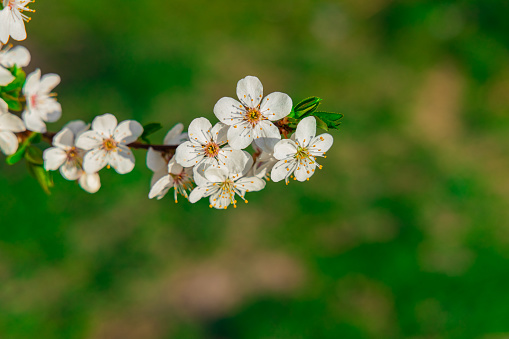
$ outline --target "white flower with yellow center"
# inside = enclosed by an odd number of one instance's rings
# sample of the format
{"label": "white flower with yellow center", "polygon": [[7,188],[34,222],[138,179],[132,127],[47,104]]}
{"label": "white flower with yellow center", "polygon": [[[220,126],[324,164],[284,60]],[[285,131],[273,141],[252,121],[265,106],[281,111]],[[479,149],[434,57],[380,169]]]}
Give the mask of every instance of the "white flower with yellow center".
{"label": "white flower with yellow center", "polygon": [[10,37],[19,41],[26,39],[25,20],[27,23],[30,19],[24,12],[36,12],[26,6],[35,1],[31,0],[3,0],[3,8],[0,12],[0,42],[6,44]]}
{"label": "white flower with yellow center", "polygon": [[4,100],[0,99],[0,148],[3,153],[7,155],[13,154],[17,151],[18,147],[18,139],[15,133],[22,132],[26,130],[23,122],[20,118],[15,115],[8,112],[8,105]]}
{"label": "white flower with yellow center", "polygon": [[29,130],[41,133],[46,133],[46,127],[45,122],[56,122],[61,116],[62,110],[60,105],[55,98],[56,94],[50,92],[60,83],[60,77],[56,74],[50,74],[44,75],[41,79],[41,71],[39,69],[28,75],[23,90],[26,101],[26,108],[22,115],[22,117],[28,129]]}
{"label": "white flower with yellow center", "polygon": [[143,132],[143,128],[140,123],[133,120],[127,120],[118,124],[116,118],[111,114],[105,114],[95,118],[92,123],[92,130],[82,133],[77,139],[76,146],[89,152],[85,154],[83,161],[83,170],[89,174],[95,173],[105,167],[113,167],[117,173],[122,174],[128,173],[133,170],[135,163],[135,158],[131,151],[127,145],[137,140]]}
{"label": "white flower with yellow center", "polygon": [[261,148],[267,152],[269,149],[268,143],[270,139],[274,139],[281,140],[279,129],[271,122],[279,120],[287,116],[292,111],[292,100],[287,94],[276,92],[270,94],[263,98],[263,85],[257,77],[249,76],[238,82],[237,89],[237,95],[240,102],[232,98],[226,97],[221,98],[216,104],[214,108],[214,112],[217,118],[222,122],[230,126],[227,133],[227,138],[230,146],[234,149],[243,149],[249,146],[253,140]]}
{"label": "white flower with yellow center", "polygon": [[[154,172],[151,183],[152,187],[159,179],[168,174],[168,165],[170,161],[174,156],[175,150],[160,151],[156,151],[152,147],[148,149],[146,162],[148,167],[152,172]],[[183,133],[184,125],[180,123],[172,128],[166,135],[163,142],[164,145],[173,146],[177,146],[189,139],[187,133]]]}
{"label": "white flower with yellow center", "polygon": [[193,190],[193,173],[192,168],[185,168],[180,165],[173,159],[168,162],[166,174],[153,183],[149,195],[150,200],[155,197],[159,200],[163,198],[171,187],[174,189],[174,198],[176,204],[178,201],[178,193],[188,199],[188,191]]}
{"label": "white flower with yellow center", "polygon": [[316,136],[316,119],[311,116],[301,120],[297,127],[295,134],[294,133],[295,140],[289,139],[285,139],[278,142],[274,148],[274,157],[279,160],[274,166],[271,173],[271,179],[275,182],[283,180],[288,184],[290,176],[294,174],[296,180],[301,181],[308,180],[314,173],[317,166],[321,169],[321,166],[317,164],[316,157],[325,157],[325,153],[329,150],[333,143],[333,137],[326,133]]}
{"label": "white flower with yellow center", "polygon": [[235,163],[236,159],[242,159],[246,156],[243,151],[237,150],[232,150],[229,146],[221,147],[227,144],[226,132],[228,128],[226,124],[218,123],[213,127],[207,118],[198,118],[193,120],[189,126],[188,132],[189,136],[189,141],[184,142],[177,148],[175,156],[177,163],[185,167],[194,167],[195,172],[203,172],[209,167],[224,167],[227,161],[233,161],[232,166],[240,168],[241,163]]}
{"label": "white flower with yellow center", "polygon": [[76,148],[75,141],[78,136],[90,128],[83,121],[77,120],[78,121],[73,121],[64,126],[62,130],[53,137],[52,143],[53,147],[46,149],[43,154],[44,164],[46,170],[52,170],[52,171],[60,169],[60,172],[65,179],[73,181],[79,179],[81,175],[84,150],[77,147]]}
{"label": "white flower with yellow center", "polygon": [[236,194],[247,203],[244,195],[248,192],[261,191],[265,186],[266,182],[258,177],[243,177],[251,168],[253,161],[251,157],[247,158],[239,154],[233,157],[238,156],[237,162],[240,161],[243,165],[244,169],[239,173],[236,169],[231,167],[232,163],[228,162],[227,165],[219,168],[210,167],[203,172],[195,173],[194,180],[198,186],[193,190],[189,196],[189,202],[194,203],[205,197],[209,197],[210,206],[219,209],[225,209],[232,203],[236,208]]}
{"label": "white flower with yellow center", "polygon": [[19,46],[12,48],[8,46],[1,50],[0,51],[0,86],[5,86],[11,83],[15,78],[11,73],[9,69],[15,65],[19,67],[26,67],[30,62],[31,57],[29,51],[25,47]]}

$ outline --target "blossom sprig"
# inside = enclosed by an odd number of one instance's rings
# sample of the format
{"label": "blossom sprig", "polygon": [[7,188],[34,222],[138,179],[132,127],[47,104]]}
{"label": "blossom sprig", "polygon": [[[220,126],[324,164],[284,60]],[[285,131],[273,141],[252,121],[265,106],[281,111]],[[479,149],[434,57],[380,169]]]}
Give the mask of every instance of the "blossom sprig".
{"label": "blossom sprig", "polygon": [[[237,82],[236,99],[226,96],[218,100],[212,110],[218,121],[211,121],[204,117],[198,117],[191,122],[186,133],[184,124],[179,123],[169,130],[161,144],[151,144],[149,137],[163,126],[158,123],[143,124],[134,120],[119,121],[110,113],[96,116],[90,124],[80,120],[70,121],[58,132],[48,131],[48,125],[60,120],[63,110],[52,90],[61,82],[57,74],[44,74],[38,69],[26,77],[23,67],[29,64],[31,57],[26,48],[9,46],[0,50],[0,150],[7,155],[6,163],[13,165],[24,159],[28,169],[48,194],[54,185],[50,172],[59,171],[64,179],[75,182],[88,193],[97,193],[101,186],[100,171],[111,168],[119,174],[128,174],[134,169],[136,162],[133,150],[147,150],[146,165],[153,173],[147,197],[161,199],[173,188],[173,198],[177,203],[179,195],[193,203],[207,197],[211,208],[226,209],[230,206],[237,207],[237,198],[247,203],[246,194],[263,190],[269,181],[278,182],[284,180],[288,185],[290,177],[302,182],[309,180],[317,168],[322,168],[316,158],[323,157],[333,144],[333,137],[327,133],[316,135],[317,127],[327,131],[339,128],[342,114],[318,111],[322,98],[310,97],[294,105],[290,95],[280,92],[273,92],[265,96],[262,82],[256,76],[248,76]],[[5,44],[9,39],[22,40],[26,37],[24,22],[30,21],[24,12],[33,12],[27,7],[33,0],[3,0],[3,8],[0,12],[0,41]],[[41,147],[41,143],[47,143],[50,147]]]}

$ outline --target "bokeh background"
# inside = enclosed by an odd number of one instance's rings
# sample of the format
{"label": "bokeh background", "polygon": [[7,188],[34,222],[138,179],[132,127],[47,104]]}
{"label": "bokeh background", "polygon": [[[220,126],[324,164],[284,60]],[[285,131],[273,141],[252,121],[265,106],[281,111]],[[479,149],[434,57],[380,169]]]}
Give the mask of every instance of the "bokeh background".
{"label": "bokeh background", "polygon": [[136,151],[137,168],[123,177],[105,169],[101,174],[103,187],[93,196],[56,174],[53,194],[47,197],[21,164],[0,167],[0,338],[176,339],[397,338],[471,338],[500,339],[509,337],[509,19],[509,2],[500,0],[426,1],[422,0],[268,1],[67,0],[38,2],[30,6],[37,10],[27,27],[29,39],[24,42],[34,56],[28,72],[39,66],[44,73],[57,72],[63,81],[57,89],[64,111],[63,119],[48,128],[57,130],[71,119],[91,119],[109,111],[121,120],[133,118],[143,123],[160,122],[166,127],[152,138],[158,143],[172,125],[202,116],[213,119],[212,107],[221,96],[234,96],[237,81],[247,75],[259,76],[267,92],[284,91],[296,101],[314,95],[324,98],[323,109],[345,113],[341,130],[333,132],[336,141],[320,171],[307,183],[269,183],[265,191],[249,195],[250,204],[226,211],[210,210],[206,201],[191,205],[182,199],[176,206],[170,196],[161,201],[147,200],[150,178],[143,151]]}

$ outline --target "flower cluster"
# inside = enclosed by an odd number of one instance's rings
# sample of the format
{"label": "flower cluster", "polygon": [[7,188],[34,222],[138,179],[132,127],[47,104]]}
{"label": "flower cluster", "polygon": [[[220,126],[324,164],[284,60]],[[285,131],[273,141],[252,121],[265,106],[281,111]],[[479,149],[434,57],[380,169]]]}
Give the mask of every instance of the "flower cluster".
{"label": "flower cluster", "polygon": [[[287,185],[290,178],[300,181],[308,181],[317,168],[323,168],[317,162],[317,157],[324,157],[334,141],[330,134],[316,135],[317,126],[325,130],[337,128],[341,114],[316,111],[321,99],[316,97],[306,99],[294,106],[291,98],[286,93],[276,92],[264,96],[262,83],[257,77],[247,76],[238,82],[236,92],[238,99],[223,97],[215,104],[213,111],[218,121],[214,123],[203,117],[193,119],[185,133],[183,124],[179,123],[167,132],[162,145],[151,144],[148,137],[163,126],[154,123],[143,126],[135,120],[119,121],[110,113],[97,116],[90,125],[80,120],[68,122],[58,133],[49,132],[46,124],[58,121],[62,115],[62,108],[52,90],[61,82],[57,74],[42,74],[39,69],[26,76],[22,68],[30,63],[31,55],[25,47],[17,46],[0,48],[0,150],[7,155],[7,163],[13,164],[25,158],[30,171],[48,193],[53,184],[49,171],[59,171],[65,180],[76,181],[86,192],[95,193],[101,188],[99,173],[103,168],[113,168],[118,174],[127,174],[135,168],[135,159],[132,149],[147,149],[146,165],[153,173],[148,197],[161,199],[173,188],[175,203],[180,195],[192,203],[208,197],[210,208],[225,209],[231,205],[237,208],[237,196],[247,203],[246,193],[263,190],[270,179],[275,182],[285,180]],[[22,12],[29,11],[30,0],[3,0],[3,8],[0,12],[0,41],[5,44],[9,39],[22,40],[26,38],[24,22],[30,19]],[[42,152],[36,145],[43,141],[51,144]],[[20,117],[10,112],[20,112]],[[249,154],[250,146],[255,151]]]}

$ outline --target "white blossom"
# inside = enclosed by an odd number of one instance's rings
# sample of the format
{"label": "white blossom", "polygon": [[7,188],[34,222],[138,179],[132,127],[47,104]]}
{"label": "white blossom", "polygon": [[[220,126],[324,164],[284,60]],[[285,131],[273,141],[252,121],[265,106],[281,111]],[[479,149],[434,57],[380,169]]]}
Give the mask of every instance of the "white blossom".
{"label": "white blossom", "polygon": [[25,21],[30,21],[29,17],[23,13],[24,11],[31,12],[35,11],[26,7],[34,0],[3,0],[3,8],[0,12],[0,41],[4,44],[8,43],[9,37],[19,41],[26,39]]}
{"label": "white blossom", "polygon": [[52,145],[54,146],[45,150],[43,154],[44,164],[46,170],[56,170],[60,169],[61,174],[65,179],[73,181],[79,179],[81,175],[83,158],[85,152],[83,149],[76,147],[75,141],[78,136],[90,128],[83,121],[77,120],[69,123],[58,133],[53,138]]}
{"label": "white blossom", "polygon": [[188,196],[187,192],[193,190],[193,173],[192,168],[185,168],[180,165],[173,159],[169,161],[169,162],[166,168],[166,174],[161,177],[155,182],[152,185],[149,195],[150,200],[156,196],[158,200],[164,197],[170,188],[174,188],[174,198],[176,204],[178,201],[178,194],[182,194],[187,200]]}
{"label": "white blossom", "polygon": [[22,132],[26,130],[22,120],[18,117],[8,112],[8,105],[4,100],[0,99],[0,148],[4,154],[9,155],[13,154],[17,151],[18,147],[18,138],[14,133]]}
{"label": "white blossom", "polygon": [[11,83],[15,78],[8,69],[15,65],[19,67],[26,67],[30,62],[31,57],[29,52],[26,48],[22,46],[18,46],[13,49],[8,46],[0,51],[0,86],[5,86]]}
{"label": "white blossom", "polygon": [[271,178],[275,183],[284,179],[287,184],[290,176],[294,173],[295,179],[302,182],[309,179],[314,173],[317,165],[321,170],[322,166],[317,164],[316,157],[325,157],[325,153],[329,150],[333,143],[333,137],[326,133],[316,136],[316,119],[311,116],[301,120],[297,127],[295,134],[295,140],[289,139],[285,139],[278,142],[274,148],[274,157],[279,160],[272,169]]}
{"label": "white blossom", "polygon": [[130,173],[133,169],[135,164],[134,156],[127,145],[137,140],[143,132],[143,128],[140,123],[133,120],[127,120],[118,124],[116,118],[111,114],[105,114],[95,118],[92,123],[92,130],[82,133],[77,139],[76,146],[89,152],[85,154],[83,161],[83,170],[89,174],[94,174],[106,166],[114,168],[118,174]]}
{"label": "white blossom", "polygon": [[50,92],[60,83],[60,77],[56,74],[50,74],[44,75],[41,79],[41,72],[39,69],[28,75],[23,89],[23,93],[26,99],[26,108],[22,115],[28,130],[43,133],[47,132],[45,122],[55,122],[60,118],[62,113],[61,106],[57,101],[54,94]]}
{"label": "white blossom", "polygon": [[219,122],[213,127],[207,118],[197,118],[192,121],[188,130],[190,140],[183,143],[176,149],[176,162],[185,167],[194,167],[195,174],[198,171],[204,172],[208,167],[220,167],[225,166],[228,158],[233,161],[232,166],[240,168],[241,164],[234,161],[245,158],[245,156],[241,150],[233,150],[228,146],[220,148],[227,143],[226,133],[228,126]]}
{"label": "white blossom", "polygon": [[234,149],[243,149],[249,146],[253,140],[258,146],[267,151],[269,147],[267,144],[271,139],[281,140],[281,136],[279,130],[272,122],[286,117],[292,111],[292,100],[287,94],[276,92],[270,94],[263,98],[263,85],[257,77],[249,76],[238,82],[237,89],[237,95],[240,102],[232,98],[226,97],[221,98],[216,104],[214,108],[214,112],[217,118],[222,122],[230,126],[227,133],[227,138],[230,146]]}
{"label": "white blossom", "polygon": [[52,143],[53,147],[46,149],[43,154],[44,164],[46,170],[55,170],[60,169],[60,172],[65,179],[73,181],[77,180],[81,188],[90,193],[96,193],[101,187],[100,179],[98,173],[92,173],[88,174],[82,170],[83,158],[85,151],[77,146],[75,142],[80,135],[89,129],[90,125],[86,124],[80,120],[70,122],[64,126],[62,130],[53,137]]}
{"label": "white blossom", "polygon": [[[161,151],[156,151],[152,147],[148,149],[146,162],[148,168],[153,172],[154,172],[151,183],[152,187],[159,179],[168,174],[168,165],[170,161],[174,156],[175,150]],[[188,139],[187,133],[183,133],[184,125],[180,123],[172,128],[166,135],[163,142],[164,145],[173,146],[177,146]]]}
{"label": "white blossom", "polygon": [[189,196],[189,200],[192,204],[204,197],[210,197],[210,208],[225,209],[232,203],[235,208],[237,202],[234,196],[238,195],[247,203],[244,195],[248,192],[261,191],[265,186],[266,182],[258,177],[243,177],[251,168],[253,161],[251,157],[247,158],[238,153],[233,157],[240,157],[235,162],[242,161],[244,169],[239,173],[231,166],[234,162],[227,162],[226,165],[219,168],[215,167],[209,167],[203,172],[195,173],[194,180],[198,186],[193,190]]}

